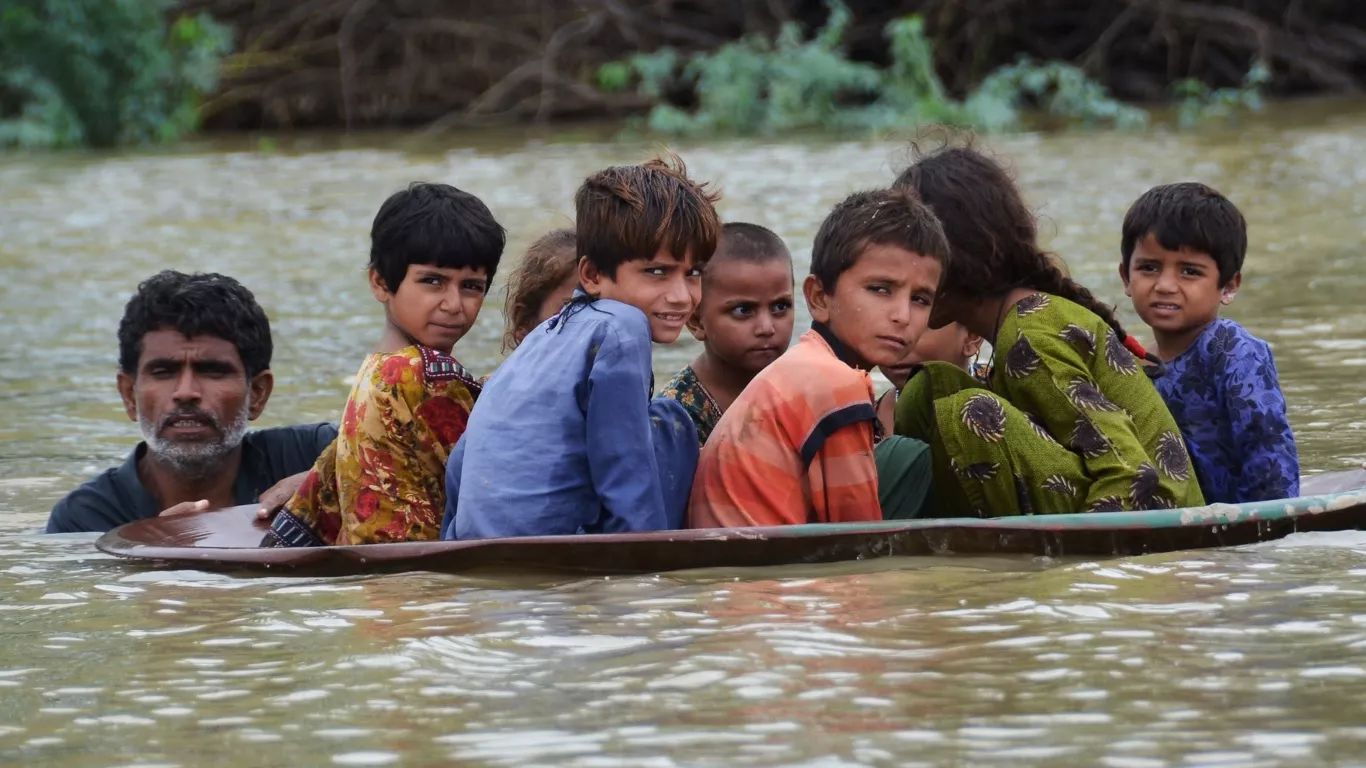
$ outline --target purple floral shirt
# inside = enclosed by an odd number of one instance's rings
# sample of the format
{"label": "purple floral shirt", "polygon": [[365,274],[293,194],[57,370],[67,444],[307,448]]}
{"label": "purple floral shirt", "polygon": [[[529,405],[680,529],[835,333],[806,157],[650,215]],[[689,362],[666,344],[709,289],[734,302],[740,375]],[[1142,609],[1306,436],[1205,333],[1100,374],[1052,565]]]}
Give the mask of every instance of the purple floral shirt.
{"label": "purple floral shirt", "polygon": [[1270,346],[1232,320],[1221,318],[1210,324],[1187,350],[1167,365],[1165,374],[1154,382],[1180,427],[1207,501],[1234,503],[1299,496],[1299,465],[1295,439],[1286,415],[1286,408]]}

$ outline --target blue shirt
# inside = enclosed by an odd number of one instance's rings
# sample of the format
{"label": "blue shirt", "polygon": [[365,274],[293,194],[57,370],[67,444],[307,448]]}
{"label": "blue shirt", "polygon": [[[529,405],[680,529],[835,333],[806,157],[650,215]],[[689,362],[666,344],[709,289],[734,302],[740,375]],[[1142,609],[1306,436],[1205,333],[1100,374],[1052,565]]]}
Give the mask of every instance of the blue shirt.
{"label": "blue shirt", "polygon": [[673,401],[652,402],[651,334],[646,316],[633,306],[607,299],[589,301],[580,293],[564,311],[535,328],[487,382],[465,430],[447,462],[447,503],[441,537],[453,539],[661,530],[680,526],[696,463],[696,434],[684,410]]}
{"label": "blue shirt", "polygon": [[1206,327],[1186,351],[1166,365],[1166,373],[1154,381],[1180,427],[1207,502],[1235,503],[1299,496],[1299,464],[1295,440],[1286,415],[1286,405],[1269,345],[1232,320],[1220,318]]}

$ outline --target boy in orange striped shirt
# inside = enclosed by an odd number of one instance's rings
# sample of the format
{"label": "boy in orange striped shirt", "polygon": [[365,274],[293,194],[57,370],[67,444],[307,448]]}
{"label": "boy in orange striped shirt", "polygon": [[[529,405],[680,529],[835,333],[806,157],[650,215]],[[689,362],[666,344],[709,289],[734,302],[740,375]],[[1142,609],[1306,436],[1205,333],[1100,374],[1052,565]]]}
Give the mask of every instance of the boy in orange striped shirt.
{"label": "boy in orange striped shirt", "polygon": [[854,194],[836,206],[817,232],[804,292],[814,322],[798,343],[758,374],[723,415],[701,453],[689,510],[690,527],[732,527],[882,519],[873,446],[879,434],[869,369],[901,361],[926,327],[929,312],[949,249],[942,228],[932,212],[906,190],[879,190]]}

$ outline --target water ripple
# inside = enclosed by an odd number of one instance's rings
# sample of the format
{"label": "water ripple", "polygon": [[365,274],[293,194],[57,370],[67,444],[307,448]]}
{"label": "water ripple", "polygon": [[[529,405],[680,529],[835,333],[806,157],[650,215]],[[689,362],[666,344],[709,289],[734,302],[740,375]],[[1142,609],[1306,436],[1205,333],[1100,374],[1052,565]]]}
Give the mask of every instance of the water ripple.
{"label": "water ripple", "polygon": [[[339,579],[256,577],[130,566],[92,551],[93,536],[32,536],[63,489],[122,458],[135,435],[109,385],[113,327],[136,278],[163,266],[231,271],[253,287],[270,313],[279,339],[270,423],[334,417],[351,371],[373,336],[375,311],[359,277],[368,223],[381,197],[413,178],[452,179],[480,194],[510,227],[512,254],[542,230],[566,224],[570,194],[589,169],[644,156],[645,144],[325,147],[268,154],[200,146],[182,152],[0,160],[0,263],[26,278],[0,284],[11,339],[53,339],[50,370],[33,372],[31,346],[0,347],[0,374],[13,417],[0,427],[0,605],[6,642],[0,654],[0,757],[5,763],[85,766],[249,763],[365,765],[458,763],[576,766],[1106,765],[1111,767],[1344,764],[1359,761],[1366,734],[1358,714],[1366,693],[1366,533],[1304,533],[1252,547],[1115,559],[899,558],[844,565],[699,571],[640,578],[460,577],[421,573]],[[1365,277],[1355,250],[1366,209],[1362,172],[1341,159],[1366,153],[1366,116],[1355,113],[1288,126],[1273,122],[1233,134],[1017,136],[999,142],[1041,213],[1048,242],[1099,295],[1123,303],[1113,254],[1119,218],[1136,193],[1155,181],[1199,175],[1239,200],[1256,236],[1234,315],[1273,343],[1306,467],[1327,470],[1365,459],[1359,364],[1366,341]],[[680,146],[695,173],[722,183],[726,218],[767,222],[787,238],[803,272],[819,215],[849,190],[893,177],[905,154],[892,143],[816,142],[778,145],[732,142]],[[500,332],[496,291],[460,354],[479,371],[493,366]],[[692,358],[693,344],[659,349],[657,379]]]}

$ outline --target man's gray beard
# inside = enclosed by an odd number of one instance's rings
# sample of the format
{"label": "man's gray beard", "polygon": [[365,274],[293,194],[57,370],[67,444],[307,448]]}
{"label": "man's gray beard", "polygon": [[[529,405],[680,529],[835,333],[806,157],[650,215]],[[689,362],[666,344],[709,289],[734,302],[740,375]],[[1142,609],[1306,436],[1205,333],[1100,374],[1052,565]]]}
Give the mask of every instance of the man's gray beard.
{"label": "man's gray beard", "polygon": [[249,420],[250,398],[245,398],[241,408],[229,424],[225,425],[213,422],[222,435],[219,440],[204,442],[176,442],[164,439],[157,434],[159,425],[151,422],[149,418],[139,415],[139,424],[150,455],[159,462],[186,476],[200,478],[209,475],[220,461],[239,446],[245,434]]}

